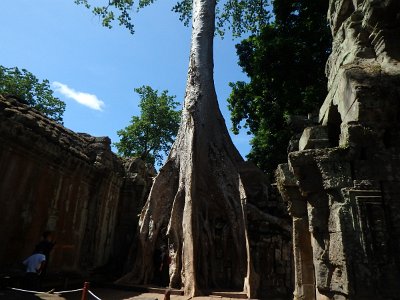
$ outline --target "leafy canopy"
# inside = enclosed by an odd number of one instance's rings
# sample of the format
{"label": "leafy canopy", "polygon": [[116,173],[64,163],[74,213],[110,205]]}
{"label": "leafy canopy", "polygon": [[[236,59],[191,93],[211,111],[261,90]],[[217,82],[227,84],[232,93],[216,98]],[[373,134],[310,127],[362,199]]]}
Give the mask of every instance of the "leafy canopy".
{"label": "leafy canopy", "polygon": [[44,114],[48,117],[62,124],[63,122],[63,116],[66,106],[64,102],[54,96],[49,84],[48,80],[39,81],[39,79],[30,72],[25,69],[18,69],[17,67],[11,68],[7,68],[3,66],[0,66],[0,93],[15,96],[24,101],[30,106],[36,109]]}
{"label": "leafy canopy", "polygon": [[[226,29],[232,30],[234,36],[239,36],[243,33],[249,31],[253,33],[258,32],[260,28],[268,22],[269,18],[269,14],[267,9],[269,0],[217,0],[216,15],[216,30],[222,37]],[[111,28],[114,21],[118,21],[119,25],[126,27],[133,35],[134,31],[134,25],[132,21],[132,12],[137,12],[143,8],[155,2],[157,0],[73,0],[77,4],[84,5],[86,8],[91,9],[93,13],[101,18],[103,26]],[[179,0],[171,9],[179,14],[179,18],[187,27],[191,22],[193,0]],[[94,5],[90,3],[97,3]]]}
{"label": "leafy canopy", "polygon": [[128,126],[116,132],[120,138],[119,142],[115,143],[119,154],[126,157],[133,156],[138,156],[153,165],[156,161],[160,166],[162,163],[163,155],[167,155],[170,149],[179,128],[180,118],[181,112],[176,110],[179,104],[173,100],[177,97],[168,95],[168,90],[164,90],[159,96],[157,91],[148,86],[143,86],[134,90],[140,95],[140,101],[139,105],[141,113],[140,117],[133,116]]}
{"label": "leafy canopy", "polygon": [[330,52],[331,40],[326,17],[326,12],[328,8],[328,1],[302,0],[275,0],[273,3],[274,21],[263,27],[259,35],[254,35],[246,39],[236,46],[239,59],[239,64],[250,79],[249,83],[242,82],[230,83],[232,91],[228,100],[233,126],[233,131],[237,134],[243,126],[254,136],[251,141],[252,148],[248,158],[254,162],[267,173],[273,171],[279,163],[287,161],[287,148],[290,138],[294,133],[288,125],[289,118],[294,115],[307,115],[307,113],[316,111],[326,96],[326,78],[324,72],[325,63]]}

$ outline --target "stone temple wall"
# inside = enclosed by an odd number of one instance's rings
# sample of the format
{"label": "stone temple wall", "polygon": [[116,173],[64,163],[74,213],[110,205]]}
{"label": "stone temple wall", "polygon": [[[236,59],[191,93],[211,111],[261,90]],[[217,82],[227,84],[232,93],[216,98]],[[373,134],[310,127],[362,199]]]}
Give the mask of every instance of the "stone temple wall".
{"label": "stone temple wall", "polygon": [[132,243],[137,223],[137,217],[151,184],[154,173],[147,172],[144,163],[138,160],[124,162],[111,152],[109,137],[93,137],[86,134],[75,133],[52,121],[15,99],[0,97],[0,236],[2,243],[0,250],[0,269],[7,269],[17,264],[31,253],[45,230],[55,231],[56,245],[51,255],[49,269],[56,271],[73,271],[84,272],[107,263],[112,259],[120,259],[113,264],[121,270],[126,260],[126,256]]}
{"label": "stone temple wall", "polygon": [[[290,218],[275,186],[271,185],[268,179],[262,171],[249,162],[246,162],[241,165],[240,174],[246,190],[246,220],[248,232],[249,254],[250,258],[248,262],[250,271],[249,277],[249,286],[253,287],[254,296],[260,299],[288,299],[293,291],[293,261],[290,222]],[[280,225],[271,221],[271,217],[280,219]]]}
{"label": "stone temple wall", "polygon": [[289,154],[287,164],[280,165],[276,173],[279,190],[287,205],[293,221],[293,233],[295,272],[295,286],[294,299],[363,299],[400,299],[400,111],[400,0],[330,0],[328,15],[333,37],[332,53],[327,63],[328,95],[320,110],[319,125],[305,129],[301,137],[298,150]]}

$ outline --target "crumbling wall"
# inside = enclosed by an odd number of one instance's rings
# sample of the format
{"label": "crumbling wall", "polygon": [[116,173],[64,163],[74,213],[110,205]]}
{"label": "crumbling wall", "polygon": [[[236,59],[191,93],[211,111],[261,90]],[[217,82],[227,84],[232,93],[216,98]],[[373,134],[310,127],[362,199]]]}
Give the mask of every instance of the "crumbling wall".
{"label": "crumbling wall", "polygon": [[[121,249],[116,246],[130,247],[129,233],[123,224],[135,221],[141,208],[133,207],[142,203],[151,183],[151,175],[143,164],[135,163],[136,168],[125,168],[123,161],[115,156],[110,149],[110,139],[106,137],[93,137],[86,134],[75,133],[48,119],[38,112],[10,97],[4,98],[0,96],[0,235],[3,245],[0,249],[0,266],[5,269],[19,262],[31,253],[45,230],[53,231],[56,238],[56,245],[51,255],[49,268],[58,271],[85,271],[106,264],[111,258],[122,257]],[[136,224],[130,229],[135,230]]]}
{"label": "crumbling wall", "polygon": [[[240,174],[246,189],[246,216],[249,246],[249,259],[250,269],[252,273],[249,284],[255,289],[257,298],[264,299],[288,299],[293,291],[293,271],[292,248],[290,220],[284,205],[278,192],[275,186],[271,185],[265,174],[259,169],[249,162],[244,162],[240,169]],[[273,218],[280,219],[280,222],[271,222]]]}
{"label": "crumbling wall", "polygon": [[400,129],[400,2],[396,0],[381,1],[359,0],[331,0],[328,15],[333,37],[333,50],[327,64],[328,88],[329,92],[320,110],[320,125],[305,129],[300,139],[298,151],[288,154],[288,164],[280,165],[277,171],[277,180],[279,189],[288,206],[293,222],[293,234],[295,269],[295,286],[294,299],[399,299],[400,289],[400,259],[398,254],[400,250],[400,204],[399,200],[400,184]]}

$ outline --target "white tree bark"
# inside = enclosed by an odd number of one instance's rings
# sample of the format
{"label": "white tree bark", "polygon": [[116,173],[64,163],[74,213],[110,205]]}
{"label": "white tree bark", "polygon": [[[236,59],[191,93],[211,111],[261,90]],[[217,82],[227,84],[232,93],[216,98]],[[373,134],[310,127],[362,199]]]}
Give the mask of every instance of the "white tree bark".
{"label": "white tree bark", "polygon": [[254,297],[254,283],[250,287],[252,273],[247,239],[244,206],[246,195],[240,177],[239,170],[243,160],[231,141],[223,118],[218,106],[213,77],[213,43],[215,23],[215,0],[193,0],[193,25],[189,67],[185,98],[180,129],[167,161],[156,178],[146,204],[142,212],[139,223],[140,229],[136,264],[133,271],[119,281],[151,282],[153,274],[153,257],[154,249],[164,243],[168,243],[172,261],[170,267],[170,286],[175,287],[184,287],[185,295],[196,296],[215,288],[245,289],[249,297]]}

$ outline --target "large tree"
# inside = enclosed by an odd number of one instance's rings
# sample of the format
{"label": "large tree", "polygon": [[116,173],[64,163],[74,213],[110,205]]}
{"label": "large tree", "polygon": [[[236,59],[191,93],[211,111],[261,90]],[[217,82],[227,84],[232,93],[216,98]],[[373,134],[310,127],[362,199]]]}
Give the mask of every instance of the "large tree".
{"label": "large tree", "polygon": [[[216,288],[229,288],[244,289],[249,297],[253,297],[257,283],[257,277],[252,267],[246,224],[248,192],[252,188],[246,184],[252,181],[242,178],[245,163],[231,140],[223,118],[218,106],[213,77],[213,41],[216,28],[216,0],[184,0],[175,7],[182,12],[182,20],[192,15],[192,35],[186,91],[182,114],[182,120],[177,137],[166,162],[155,179],[150,194],[140,217],[138,248],[136,254],[136,263],[132,272],[125,276],[121,281],[148,283],[152,278],[154,269],[153,262],[154,249],[168,242],[171,259],[170,272],[170,285],[174,287],[183,287],[186,295],[194,296]],[[267,1],[239,0],[219,1],[222,7],[218,12],[217,22],[230,20],[237,33],[244,29],[245,21],[236,24],[234,20],[249,18],[253,15],[262,16],[265,22]],[[267,214],[262,215],[271,222],[284,226],[283,221]],[[133,3],[129,0],[109,2],[113,4]],[[142,5],[154,2],[151,0],[141,0]],[[250,173],[248,165],[245,172]]]}
{"label": "large tree", "polygon": [[127,157],[131,156],[140,157],[145,161],[153,165],[157,162],[160,166],[164,157],[169,153],[171,146],[178,131],[180,119],[180,111],[175,110],[180,103],[174,101],[175,96],[169,96],[167,89],[159,95],[157,91],[148,86],[143,86],[134,90],[140,95],[140,116],[133,116],[129,125],[123,129],[119,130],[117,133],[121,140],[115,144],[120,155]]}
{"label": "large tree", "polygon": [[289,124],[293,115],[305,115],[316,111],[322,103],[327,93],[327,80],[325,74],[325,65],[331,49],[331,36],[326,17],[326,13],[328,9],[328,1],[302,0],[275,0],[273,4],[274,22],[263,27],[260,34],[251,36],[237,45],[237,51],[239,58],[239,63],[243,70],[250,78],[250,82],[238,82],[231,84],[232,92],[228,100],[234,132],[238,133],[243,123],[247,130],[254,136],[251,141],[252,147],[248,158],[256,163],[264,172],[273,173],[277,165],[287,160],[287,149],[290,138],[296,133]]}
{"label": "large tree", "polygon": [[0,93],[10,95],[17,97],[22,101],[46,115],[48,117],[62,124],[63,118],[63,114],[65,110],[65,103],[61,100],[55,97],[50,87],[49,81],[45,79],[41,81],[34,75],[25,69],[20,69],[16,67],[8,68],[0,65]]}

